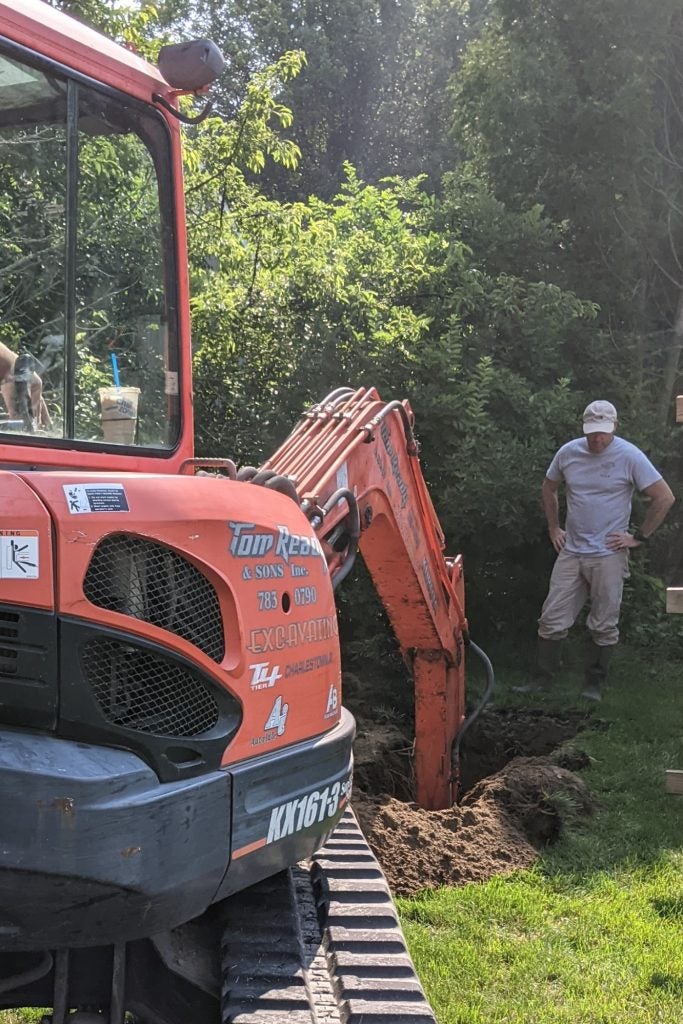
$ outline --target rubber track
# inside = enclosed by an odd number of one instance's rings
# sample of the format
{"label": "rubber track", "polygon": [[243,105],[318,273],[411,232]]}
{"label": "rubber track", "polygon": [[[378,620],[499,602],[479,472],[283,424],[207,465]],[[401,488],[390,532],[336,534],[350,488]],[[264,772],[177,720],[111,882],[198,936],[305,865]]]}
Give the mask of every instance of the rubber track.
{"label": "rubber track", "polygon": [[285,1024],[340,1024],[435,1024],[434,1015],[426,1000],[409,955],[386,880],[351,811],[347,810],[326,845],[308,862],[265,881],[231,898],[222,952],[222,1024]]}

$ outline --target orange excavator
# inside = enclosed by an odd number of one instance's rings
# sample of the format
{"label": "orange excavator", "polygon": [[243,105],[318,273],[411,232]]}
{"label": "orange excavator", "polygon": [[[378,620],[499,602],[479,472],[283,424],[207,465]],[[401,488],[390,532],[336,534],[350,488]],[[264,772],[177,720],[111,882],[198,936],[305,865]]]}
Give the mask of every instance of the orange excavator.
{"label": "orange excavator", "polygon": [[464,727],[464,647],[468,643],[461,558],[444,558],[442,533],[420,470],[409,403],[382,403],[374,389],[339,388],[309,411],[274,456],[258,469],[194,457],[187,267],[178,96],[202,93],[223,67],[217,48],[205,40],[162,48],[158,69],[39,0],[0,0],[0,314],[2,326],[0,449],[0,1007],[48,1006],[51,1024],[136,1021],[157,1024],[232,1020],[214,980],[202,980],[202,950],[225,946],[232,897],[314,855],[334,830],[350,799],[354,721],[342,704],[340,655],[334,593],[361,550],[415,678],[415,771],[418,801],[426,808],[447,808],[455,799],[454,759]]}

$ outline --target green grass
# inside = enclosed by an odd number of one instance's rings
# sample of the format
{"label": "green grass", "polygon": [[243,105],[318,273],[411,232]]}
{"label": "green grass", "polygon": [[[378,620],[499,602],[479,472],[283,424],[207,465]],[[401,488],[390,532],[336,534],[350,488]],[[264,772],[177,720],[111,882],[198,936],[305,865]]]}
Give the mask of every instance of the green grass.
{"label": "green grass", "polygon": [[[663,770],[683,766],[683,665],[662,663],[621,647],[616,657],[606,697],[595,713],[608,727],[590,729],[573,743],[591,756],[591,767],[582,773],[600,807],[593,817],[579,826],[573,826],[556,846],[546,851],[533,870],[458,889],[424,893],[420,898],[398,901],[405,933],[416,967],[440,1024],[664,1024],[683,1022],[683,799],[664,792]],[[556,691],[541,700],[547,710],[579,705],[580,673],[571,667],[563,673]],[[523,673],[506,674],[497,699],[499,704],[527,706],[534,700],[513,695],[510,688]]]}
{"label": "green grass", "polygon": [[38,1024],[44,1015],[50,1010],[25,1008],[21,1010],[14,1010],[0,1011],[0,1024]]}

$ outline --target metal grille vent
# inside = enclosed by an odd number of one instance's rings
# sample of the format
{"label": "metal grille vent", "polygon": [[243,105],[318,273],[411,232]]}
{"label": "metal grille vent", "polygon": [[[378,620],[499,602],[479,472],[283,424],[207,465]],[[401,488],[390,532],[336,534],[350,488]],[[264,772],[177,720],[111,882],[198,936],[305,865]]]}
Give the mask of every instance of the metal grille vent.
{"label": "metal grille vent", "polygon": [[87,641],[81,652],[83,673],[104,717],[118,727],[164,736],[181,737],[199,737],[214,727],[219,719],[219,708],[216,700],[202,681],[186,668],[145,649],[107,638]]}
{"label": "metal grille vent", "polygon": [[3,612],[0,612],[0,637],[11,639],[16,639],[19,635],[19,614],[8,612]]}
{"label": "metal grille vent", "polygon": [[169,548],[149,540],[126,534],[112,534],[101,541],[93,555],[84,580],[84,593],[88,600],[99,607],[133,617],[169,631],[190,642],[215,661],[220,663],[225,653],[223,627],[218,598],[212,585],[194,566]]}

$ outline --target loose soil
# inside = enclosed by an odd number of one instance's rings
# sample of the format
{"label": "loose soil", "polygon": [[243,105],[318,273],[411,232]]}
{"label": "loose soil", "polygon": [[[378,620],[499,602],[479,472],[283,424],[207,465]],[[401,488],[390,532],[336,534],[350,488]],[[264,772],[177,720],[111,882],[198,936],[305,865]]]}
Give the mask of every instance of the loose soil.
{"label": "loose soil", "polygon": [[411,741],[395,722],[359,722],[353,807],[362,828],[382,866],[392,890],[396,895],[412,895],[422,889],[476,882],[532,865],[542,848],[558,838],[567,822],[592,813],[593,803],[585,783],[574,773],[590,760],[572,740],[588,723],[590,717],[581,712],[553,716],[536,710],[487,710],[466,734],[462,750],[460,800],[458,806],[441,811],[426,811],[413,802],[414,789],[410,769]]}

